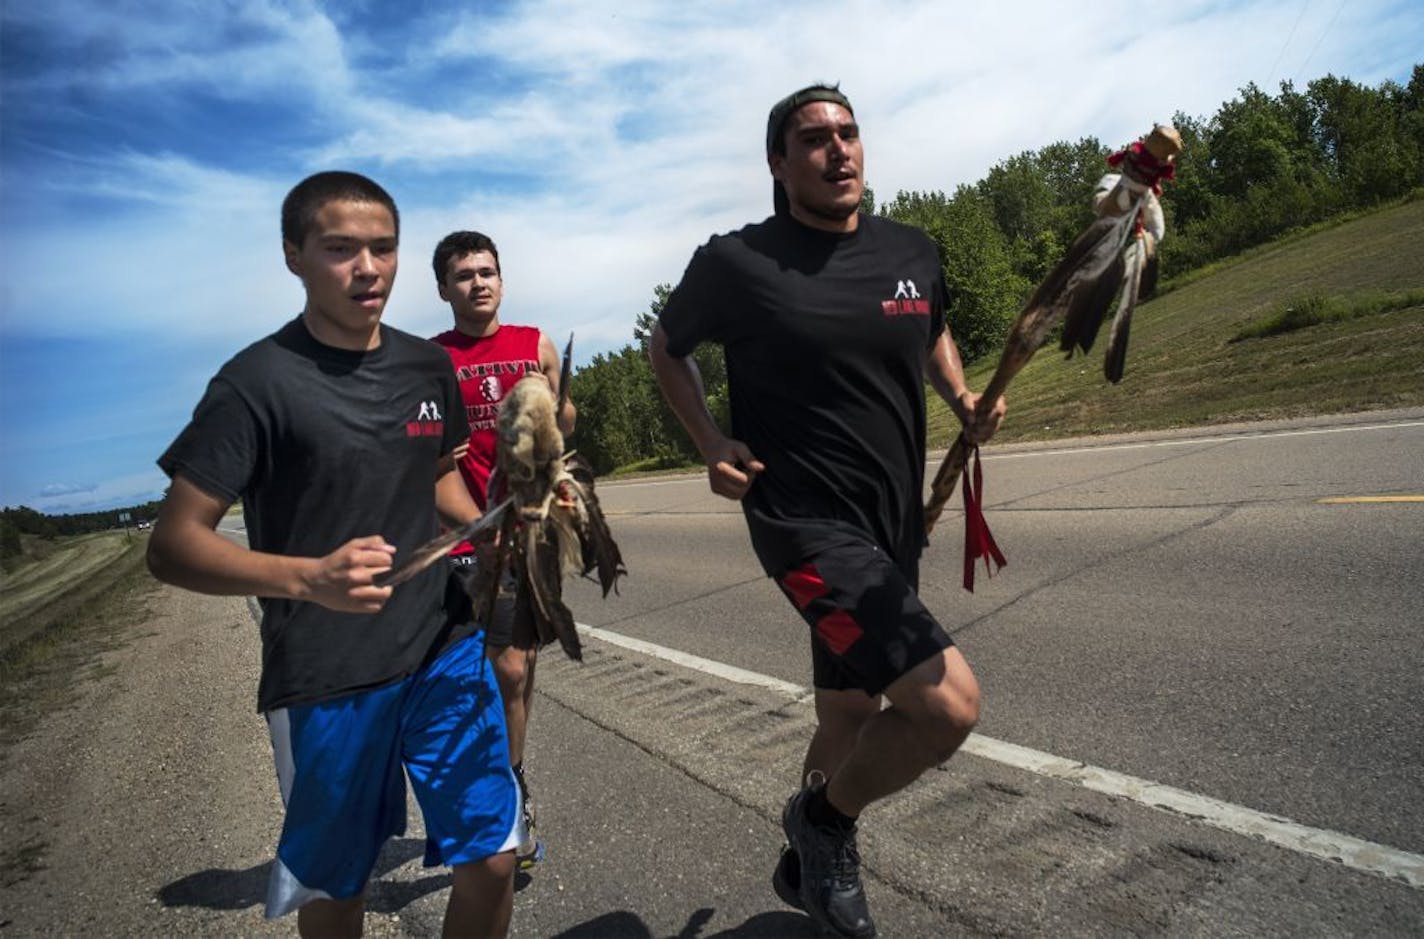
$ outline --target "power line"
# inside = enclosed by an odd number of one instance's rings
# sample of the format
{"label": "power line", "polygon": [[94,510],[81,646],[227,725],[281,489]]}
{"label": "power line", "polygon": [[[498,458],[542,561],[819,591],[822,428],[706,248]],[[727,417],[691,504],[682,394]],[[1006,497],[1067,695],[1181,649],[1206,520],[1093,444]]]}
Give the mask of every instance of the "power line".
{"label": "power line", "polygon": [[1289,32],[1270,70],[1267,91],[1274,87],[1278,67],[1298,28],[1303,19],[1304,15],[1310,4],[1310,0],[1306,0],[1302,4],[1294,23]]}
{"label": "power line", "polygon": [[1324,29],[1309,53],[1299,67],[1295,76],[1295,80],[1299,81],[1300,75],[1304,72],[1305,68],[1325,38],[1330,32],[1343,9],[1346,4],[1347,0],[1342,0],[1330,21]]}

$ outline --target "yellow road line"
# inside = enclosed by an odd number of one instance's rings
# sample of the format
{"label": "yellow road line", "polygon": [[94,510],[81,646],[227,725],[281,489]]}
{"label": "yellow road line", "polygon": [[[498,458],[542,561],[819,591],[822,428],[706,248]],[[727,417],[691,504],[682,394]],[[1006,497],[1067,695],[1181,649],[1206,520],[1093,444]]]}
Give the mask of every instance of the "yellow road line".
{"label": "yellow road line", "polygon": [[1424,503],[1424,494],[1419,495],[1394,495],[1322,498],[1317,500],[1317,504],[1345,504],[1368,503]]}

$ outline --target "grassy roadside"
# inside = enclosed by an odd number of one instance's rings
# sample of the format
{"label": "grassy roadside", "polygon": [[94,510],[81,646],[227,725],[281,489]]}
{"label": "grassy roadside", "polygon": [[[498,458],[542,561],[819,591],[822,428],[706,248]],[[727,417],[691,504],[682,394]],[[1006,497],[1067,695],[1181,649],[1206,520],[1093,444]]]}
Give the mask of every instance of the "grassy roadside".
{"label": "grassy roadside", "polygon": [[[71,705],[74,685],[106,675],[99,655],[126,643],[149,614],[145,599],[158,587],[144,566],[145,539],[133,539],[117,557],[97,570],[72,568],[68,580],[45,575],[43,565],[33,565],[30,574],[49,579],[50,602],[33,605],[1,624],[0,637],[7,639],[0,649],[0,763],[9,763],[13,746],[32,732],[42,718]],[[0,844],[0,887],[12,887],[44,868],[48,845],[41,835],[32,834]],[[10,833],[27,808],[0,798],[0,828]],[[24,578],[25,569],[15,572]]]}
{"label": "grassy roadside", "polygon": [[[1008,392],[1009,414],[995,442],[1044,439],[1424,405],[1424,201],[1415,200],[1302,237],[1293,237],[1255,250],[1140,307],[1135,315],[1124,381],[1113,387],[1102,376],[1103,334],[1090,355],[1065,361],[1055,346],[1046,346],[1015,379]],[[930,446],[941,446],[952,436],[953,416],[934,398],[929,411]],[[968,371],[970,387],[983,388],[998,360],[977,361]],[[1292,319],[1287,310],[1302,304],[1315,307],[1319,315]]]}
{"label": "grassy roadside", "polygon": [[33,618],[30,614],[37,613],[67,591],[86,585],[88,575],[98,573],[126,552],[136,539],[132,533],[121,531],[105,531],[76,536],[50,539],[34,538],[24,561],[0,575],[0,650],[23,638]]}
{"label": "grassy roadside", "polygon": [[51,601],[4,623],[4,636],[14,638],[0,647],[0,758],[4,757],[11,745],[29,732],[40,717],[65,705],[66,691],[77,681],[103,674],[95,662],[98,653],[120,646],[128,637],[132,627],[146,619],[147,611],[146,597],[158,587],[144,566],[145,539],[135,539],[111,562],[99,570],[76,573],[74,581],[53,580]]}

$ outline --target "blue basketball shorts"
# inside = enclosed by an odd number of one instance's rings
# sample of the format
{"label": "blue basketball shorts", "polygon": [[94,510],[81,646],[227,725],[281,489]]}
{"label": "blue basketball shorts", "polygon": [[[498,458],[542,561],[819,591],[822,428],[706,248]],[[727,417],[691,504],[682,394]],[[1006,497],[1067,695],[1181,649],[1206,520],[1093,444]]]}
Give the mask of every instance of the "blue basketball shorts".
{"label": "blue basketball shorts", "polygon": [[312,704],[295,705],[266,713],[286,813],[268,888],[266,917],[280,917],[315,899],[345,899],[361,895],[386,839],[406,832],[406,775],[415,791],[427,832],[426,866],[467,864],[513,848],[519,843],[520,797],[510,764],[502,701],[479,634],[458,642],[431,663],[396,683]]}

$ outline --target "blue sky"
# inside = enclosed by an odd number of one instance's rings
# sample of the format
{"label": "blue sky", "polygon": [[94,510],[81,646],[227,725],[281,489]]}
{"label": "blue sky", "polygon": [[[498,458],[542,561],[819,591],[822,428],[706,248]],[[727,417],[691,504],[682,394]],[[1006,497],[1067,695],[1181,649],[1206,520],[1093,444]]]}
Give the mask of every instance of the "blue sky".
{"label": "blue sky", "polygon": [[812,81],[841,81],[863,126],[868,181],[883,198],[902,190],[953,190],[1012,153],[1086,135],[1120,145],[1177,111],[1205,117],[1250,81],[1268,89],[1333,73],[1367,84],[1406,79],[1424,44],[1424,3],[1327,0],[1083,4],[1022,0],[1007,17],[997,5],[955,2],[443,2],[17,0],[0,5],[0,504],[56,513],[88,511],[158,498],[167,483],[153,461],[182,427],[214,371],[236,351],[299,312],[302,289],[282,265],[276,215],[284,192],[308,173],[336,167],[368,173],[392,192],[402,210],[402,268],[385,319],[423,336],[448,326],[428,265],[435,241],[453,228],[479,228],[499,242],[506,281],[505,320],[538,324],[557,339],[578,333],[578,362],[626,343],[657,282],[675,282],[699,242],[769,213],[770,185],[761,151],[766,113],[777,97]]}

